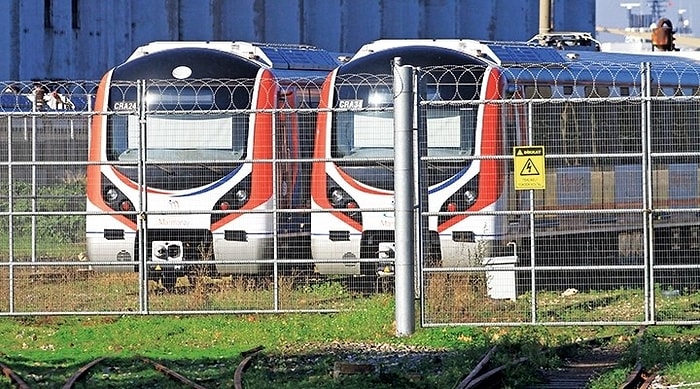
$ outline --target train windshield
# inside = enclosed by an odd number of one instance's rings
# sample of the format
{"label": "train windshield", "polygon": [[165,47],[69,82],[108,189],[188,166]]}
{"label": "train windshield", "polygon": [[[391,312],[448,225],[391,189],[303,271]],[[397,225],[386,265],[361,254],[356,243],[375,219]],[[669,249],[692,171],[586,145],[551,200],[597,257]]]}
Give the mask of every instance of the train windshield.
{"label": "train windshield", "polygon": [[[394,144],[393,103],[391,90],[386,87],[373,87],[353,85],[343,85],[338,90],[337,108],[343,109],[334,115],[333,157],[340,158],[393,157]],[[473,155],[477,116],[477,106],[445,104],[439,102],[454,101],[461,95],[466,95],[471,101],[474,97],[474,86],[464,86],[460,92],[452,85],[425,84],[426,93],[429,104],[421,107],[427,131],[427,156],[466,156]]]}
{"label": "train windshield", "polygon": [[434,158],[426,163],[428,186],[449,180],[469,163],[468,157],[474,154],[481,86],[487,65],[479,59],[450,49],[425,46],[411,46],[381,50],[349,62],[339,68],[335,77],[333,109],[331,116],[330,156],[338,159],[335,163],[356,180],[373,187],[389,190],[393,189],[394,125],[392,59],[402,57],[403,63],[418,67],[416,92],[419,99],[419,128],[424,129],[427,137],[421,146],[425,148],[428,158]]}
{"label": "train windshield", "polygon": [[157,162],[206,161],[235,161],[245,158],[250,112],[241,111],[250,108],[249,89],[241,85],[235,88],[217,83],[216,88],[209,84],[195,85],[154,85],[149,87],[145,95],[145,126],[142,126],[138,116],[136,88],[132,86],[125,88],[114,87],[111,91],[110,106],[116,113],[110,116],[108,130],[108,156],[110,160],[128,161],[138,159],[140,148],[145,147],[147,161]]}
{"label": "train windshield", "polygon": [[[241,114],[221,116],[206,115],[161,115],[147,116],[145,126],[146,152],[146,159],[150,161],[168,162],[173,161],[221,161],[240,160],[244,154],[246,146],[245,137],[248,119],[248,115]],[[118,156],[117,160],[132,160],[138,158],[139,141],[142,139],[139,118],[135,115],[129,115],[124,123],[127,128],[126,146]]]}

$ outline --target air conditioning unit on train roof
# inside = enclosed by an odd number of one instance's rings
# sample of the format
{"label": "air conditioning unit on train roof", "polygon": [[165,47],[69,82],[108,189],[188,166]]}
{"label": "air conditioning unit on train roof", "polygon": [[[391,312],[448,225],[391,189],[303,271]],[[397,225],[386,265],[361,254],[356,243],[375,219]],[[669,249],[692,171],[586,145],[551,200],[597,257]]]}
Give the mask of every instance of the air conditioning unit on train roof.
{"label": "air conditioning unit on train roof", "polygon": [[234,49],[237,54],[276,69],[305,70],[331,70],[338,66],[340,63],[338,58],[325,50],[310,45],[294,44],[268,43],[242,42],[234,42]]}

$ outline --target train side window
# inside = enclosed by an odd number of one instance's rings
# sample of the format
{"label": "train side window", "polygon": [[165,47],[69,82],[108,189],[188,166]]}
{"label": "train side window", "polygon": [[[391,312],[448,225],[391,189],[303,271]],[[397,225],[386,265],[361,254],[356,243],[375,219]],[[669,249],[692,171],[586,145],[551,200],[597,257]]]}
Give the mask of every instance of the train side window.
{"label": "train side window", "polygon": [[107,154],[108,160],[113,161],[118,160],[119,155],[125,151],[128,147],[127,143],[128,137],[127,138],[128,126],[128,115],[116,114],[108,117],[107,122],[107,130],[106,134],[107,138]]}
{"label": "train side window", "polygon": [[574,156],[591,150],[587,145],[590,138],[588,132],[584,133],[584,121],[581,119],[586,117],[586,111],[585,103],[580,103],[566,102],[563,107],[560,123],[560,136],[561,142],[560,149],[563,154],[575,154],[568,157],[563,161],[567,166],[577,166],[582,164],[582,158]]}
{"label": "train side window", "polygon": [[695,151],[695,145],[693,145],[693,136],[697,136],[697,125],[694,124],[697,111],[697,104],[689,101],[669,101],[652,102],[652,143],[651,147],[653,152],[690,152]]}
{"label": "train side window", "polygon": [[336,112],[333,116],[335,131],[332,131],[331,147],[332,149],[332,157],[337,158],[341,158],[350,155],[354,147],[354,129],[353,122],[354,112]]}
{"label": "train side window", "polygon": [[551,98],[553,94],[551,86],[545,85],[542,86],[538,85],[536,86],[530,85],[524,87],[524,94],[526,99],[530,99]]}
{"label": "train side window", "polygon": [[[641,104],[632,102],[625,102],[616,105],[616,111],[613,117],[613,125],[612,129],[617,129],[618,134],[617,139],[620,148],[620,152],[625,153],[636,153],[641,151]],[[615,139],[614,135],[611,140]]]}
{"label": "train side window", "polygon": [[603,86],[585,86],[584,89],[585,96],[589,98],[605,98],[610,96],[610,88]]}

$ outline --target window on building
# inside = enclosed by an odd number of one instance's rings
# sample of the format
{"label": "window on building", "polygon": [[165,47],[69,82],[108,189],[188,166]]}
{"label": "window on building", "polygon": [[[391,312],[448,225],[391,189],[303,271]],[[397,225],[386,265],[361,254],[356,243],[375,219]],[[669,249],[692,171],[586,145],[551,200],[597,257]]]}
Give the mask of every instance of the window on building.
{"label": "window on building", "polygon": [[53,27],[52,19],[53,9],[52,5],[53,1],[51,0],[44,0],[44,25],[46,29],[52,29]]}
{"label": "window on building", "polygon": [[79,4],[80,0],[71,0],[71,19],[72,29],[76,30],[81,28],[80,27],[80,11]]}

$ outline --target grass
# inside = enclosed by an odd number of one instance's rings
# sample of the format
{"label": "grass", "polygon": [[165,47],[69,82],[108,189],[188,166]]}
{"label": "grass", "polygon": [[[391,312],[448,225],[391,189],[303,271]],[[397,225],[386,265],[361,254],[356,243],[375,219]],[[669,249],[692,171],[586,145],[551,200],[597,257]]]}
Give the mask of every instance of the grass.
{"label": "grass", "polygon": [[[163,363],[206,387],[231,387],[233,373],[244,351],[260,345],[266,346],[245,375],[247,388],[336,388],[452,388],[490,347],[498,344],[500,351],[495,360],[504,361],[515,354],[528,356],[534,366],[553,367],[562,361],[541,355],[540,348],[561,345],[611,332],[620,334],[622,342],[629,341],[629,327],[568,326],[543,326],[497,327],[497,323],[531,323],[532,293],[523,293],[514,301],[488,299],[485,272],[463,274],[431,273],[424,278],[425,308],[424,317],[428,323],[494,323],[494,327],[451,327],[419,328],[410,338],[395,337],[393,294],[389,293],[360,293],[348,284],[335,280],[315,281],[284,277],[276,285],[267,277],[225,277],[221,279],[202,277],[194,285],[181,277],[174,293],[164,293],[155,282],[148,283],[148,310],[156,315],[138,315],[140,299],[137,273],[116,274],[84,272],[57,262],[55,266],[21,266],[13,269],[11,286],[8,266],[0,268],[0,312],[8,312],[10,300],[16,313],[113,312],[103,316],[32,316],[0,318],[0,360],[20,374],[31,387],[59,387],[83,364],[104,355],[110,358],[93,369],[81,388],[178,387],[137,358],[142,355]],[[638,347],[632,344],[620,367],[600,377],[592,388],[618,387],[640,354],[645,366],[663,371],[666,383],[700,382],[700,351],[694,340],[698,335],[692,328],[660,326],[650,330]],[[597,322],[644,322],[644,291],[622,288],[565,295],[546,290],[536,293],[536,314],[538,323]],[[666,298],[657,286],[655,312],[657,320],[699,320],[700,293],[686,291]],[[336,362],[369,362],[375,369],[372,374],[332,376]],[[53,245],[55,252],[43,245],[36,250],[51,258],[76,258],[82,250],[81,244],[66,243]],[[511,368],[506,382],[515,389],[534,379],[530,373]],[[280,310],[333,310],[333,313],[260,314],[254,312],[274,309],[274,300]],[[251,311],[237,314],[186,315],[174,313],[181,311]],[[18,239],[14,249],[15,258],[28,256],[30,245]],[[0,377],[0,387],[9,387],[8,379]]]}
{"label": "grass", "polygon": [[[3,363],[9,365],[33,387],[58,387],[80,366],[99,356],[110,356],[109,363],[90,378],[90,387],[133,387],[137,377],[139,385],[148,385],[161,378],[134,357],[143,355],[161,362],[208,387],[226,387],[232,383],[233,373],[243,351],[261,345],[266,347],[257,367],[250,370],[248,387],[264,387],[281,379],[292,387],[318,384],[322,387],[333,387],[334,381],[327,369],[340,358],[342,344],[366,345],[382,344],[426,346],[425,352],[449,349],[465,353],[469,350],[480,351],[489,341],[481,331],[466,329],[429,330],[413,338],[395,338],[393,326],[393,303],[391,295],[377,295],[372,298],[355,302],[354,311],[329,314],[241,315],[163,316],[50,317],[0,318],[0,331],[5,335],[0,342]],[[303,373],[293,373],[279,364],[284,355],[290,368],[298,363]],[[319,351],[332,344],[337,346],[336,355]],[[424,377],[421,382],[436,381],[439,377]],[[454,380],[460,377],[448,376],[438,380]],[[456,365],[458,361],[447,358],[446,363]],[[316,355],[314,364],[308,361]],[[272,373],[265,368],[269,363]]]}
{"label": "grass", "polygon": [[[242,359],[241,352],[260,346],[265,346],[244,375],[246,388],[415,388],[453,388],[492,346],[499,346],[494,361],[505,362],[514,356],[529,356],[531,366],[554,367],[561,362],[558,358],[544,355],[541,348],[571,344],[581,339],[613,334],[614,339],[628,349],[620,367],[600,377],[592,388],[618,387],[640,355],[645,366],[662,369],[668,382],[697,382],[700,369],[700,347],[695,341],[699,331],[693,327],[671,326],[650,327],[637,345],[628,326],[586,326],[446,327],[418,328],[412,336],[396,337],[394,321],[394,296],[390,293],[356,294],[337,282],[291,286],[283,280],[279,285],[283,302],[297,306],[325,306],[339,308],[337,312],[268,314],[256,313],[193,315],[174,314],[162,315],[32,316],[0,318],[0,360],[20,375],[32,388],[59,388],[81,366],[98,357],[109,357],[92,370],[80,387],[101,388],[180,387],[156,372],[138,357],[143,356],[162,363],[207,388],[231,387],[236,366]],[[246,302],[257,294],[267,294],[264,298],[272,298],[264,284],[231,277],[225,286],[201,282],[177,294],[156,293],[155,286],[148,298],[155,307],[207,307]],[[551,292],[538,295],[542,314],[560,312],[560,318],[598,317],[601,313],[635,317],[636,313],[625,313],[625,301],[636,307],[636,291],[613,290],[581,294],[565,300]],[[336,363],[369,363],[375,370],[366,374],[333,375]],[[512,388],[522,387],[535,378],[526,369],[509,369],[507,385]],[[51,291],[32,300],[37,304],[48,299],[58,303],[61,283],[51,281],[40,286]],[[132,282],[122,275],[104,275],[101,286],[112,281],[115,290],[134,288]],[[467,291],[482,287],[479,279],[453,277],[452,282],[472,281]],[[518,307],[525,302],[499,302],[483,309],[487,312],[495,306]],[[111,298],[91,301],[98,304],[114,304],[119,293],[111,291]],[[447,288],[445,298],[468,299]],[[0,377],[0,387],[9,387],[8,379]],[[689,309],[697,303],[697,298],[688,297]],[[29,295],[21,293],[16,298],[23,302]],[[482,304],[483,300],[475,299],[464,304]],[[671,302],[676,309],[683,300],[675,299]],[[470,317],[482,319],[483,314],[472,313]],[[465,311],[457,310],[459,317],[465,317]],[[82,293],[89,296],[88,283]]]}
{"label": "grass", "polygon": [[[421,328],[411,337],[396,337],[393,325],[393,296],[381,294],[355,301],[351,311],[328,314],[149,316],[51,317],[2,318],[0,322],[2,360],[24,378],[31,387],[60,387],[80,366],[97,357],[108,356],[109,360],[97,367],[81,386],[94,388],[139,387],[175,387],[136,357],[143,356],[159,361],[206,387],[231,387],[234,371],[241,358],[240,353],[260,345],[266,347],[244,375],[246,388],[368,388],[402,388],[453,387],[491,346],[497,344],[502,348],[501,361],[515,353],[530,353],[534,359],[541,343],[553,344],[572,342],[582,331],[564,331],[533,327],[514,329],[492,328]],[[339,362],[368,362],[377,368],[372,374],[332,377],[333,365]]]}

